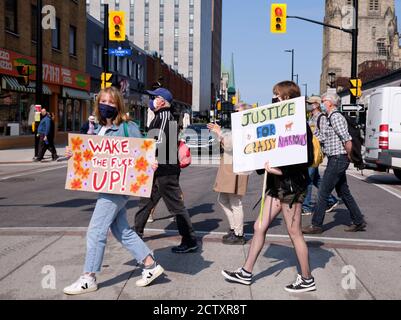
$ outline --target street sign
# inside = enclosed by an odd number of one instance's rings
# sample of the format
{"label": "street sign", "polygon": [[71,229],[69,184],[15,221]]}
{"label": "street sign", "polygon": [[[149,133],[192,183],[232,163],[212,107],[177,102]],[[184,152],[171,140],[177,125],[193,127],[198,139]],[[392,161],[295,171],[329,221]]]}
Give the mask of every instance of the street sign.
{"label": "street sign", "polygon": [[365,112],[365,108],[363,104],[345,104],[341,106],[341,111],[344,112]]}
{"label": "street sign", "polygon": [[361,79],[350,79],[351,88],[350,89],[351,94],[356,97],[360,97],[362,94],[362,89],[361,91],[362,83]]}
{"label": "street sign", "polygon": [[109,48],[109,55],[112,55],[120,57],[128,56],[132,55],[132,50],[130,49],[124,49],[120,47],[118,48]]}
{"label": "street sign", "polygon": [[103,89],[108,88],[112,86],[112,82],[109,82],[112,77],[112,73],[104,73],[104,71],[101,75],[101,89]]}

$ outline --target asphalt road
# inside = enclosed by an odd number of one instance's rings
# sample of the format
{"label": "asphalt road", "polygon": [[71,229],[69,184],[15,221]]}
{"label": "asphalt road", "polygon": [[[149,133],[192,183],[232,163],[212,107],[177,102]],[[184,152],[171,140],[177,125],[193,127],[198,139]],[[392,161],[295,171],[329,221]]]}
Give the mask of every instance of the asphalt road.
{"label": "asphalt road", "polygon": [[[56,163],[46,164],[41,163],[29,165],[0,165],[0,228],[17,227],[87,227],[96,201],[96,194],[92,193],[68,191],[64,189],[66,170],[65,163]],[[343,231],[344,226],[350,223],[349,214],[344,205],[340,205],[335,211],[326,215],[323,237],[401,241],[401,182],[391,174],[370,172],[365,172],[366,176],[361,176],[352,172],[348,179],[351,190],[368,223],[367,232],[347,233]],[[206,232],[226,232],[228,228],[227,220],[222,210],[216,202],[217,194],[212,189],[216,175],[217,167],[190,166],[182,171],[181,184],[184,193],[185,203],[190,213],[195,230]],[[253,233],[253,223],[258,214],[258,208],[251,210],[260,196],[262,185],[262,178],[254,173],[251,177],[247,195],[244,198],[245,222],[245,233]],[[170,216],[162,200],[155,211],[156,222],[146,224],[147,228],[176,230],[175,222],[170,220]],[[272,234],[285,235],[286,231],[283,219],[280,215],[273,223],[269,232]],[[133,224],[138,199],[132,198],[128,204],[128,221]],[[303,217],[304,224],[309,224],[311,217]]]}

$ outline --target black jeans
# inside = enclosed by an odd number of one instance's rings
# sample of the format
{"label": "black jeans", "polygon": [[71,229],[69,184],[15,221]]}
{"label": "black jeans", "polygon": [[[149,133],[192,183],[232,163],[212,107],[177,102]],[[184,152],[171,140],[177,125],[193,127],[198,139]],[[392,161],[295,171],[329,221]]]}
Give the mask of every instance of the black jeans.
{"label": "black jeans", "polygon": [[48,139],[47,142],[44,140],[45,135],[41,134],[40,137],[39,143],[38,160],[42,160],[47,150],[49,150],[50,151],[52,155],[52,159],[55,160],[58,158],[56,149],[54,145],[54,141]]}
{"label": "black jeans", "polygon": [[179,175],[169,175],[167,176],[160,176],[154,178],[153,186],[150,198],[142,198],[139,203],[139,209],[135,215],[135,230],[139,236],[143,235],[145,226],[151,211],[157,204],[161,197],[163,199],[169,211],[175,215],[179,233],[182,237],[182,243],[192,245],[196,243],[196,238],[189,214],[185,207],[182,197],[182,192],[179,183]]}
{"label": "black jeans", "polygon": [[346,172],[349,166],[350,162],[347,155],[338,155],[334,156],[328,157],[328,162],[318,193],[318,201],[314,211],[312,222],[313,226],[322,227],[327,207],[327,200],[334,188],[339,196],[343,201],[350,213],[351,219],[353,223],[358,225],[364,222],[364,218],[356,202],[351,194],[347,183]]}

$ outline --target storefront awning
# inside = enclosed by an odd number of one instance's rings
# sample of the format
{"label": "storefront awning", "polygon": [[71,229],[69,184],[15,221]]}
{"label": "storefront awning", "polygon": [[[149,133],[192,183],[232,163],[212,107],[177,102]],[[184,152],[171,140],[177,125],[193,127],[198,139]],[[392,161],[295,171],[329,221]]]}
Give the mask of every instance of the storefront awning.
{"label": "storefront awning", "polygon": [[[34,81],[30,81],[30,83],[28,87],[26,87],[18,83],[18,81],[15,77],[7,76],[2,76],[2,88],[6,89],[7,90],[23,92],[31,93],[35,93],[35,83]],[[43,94],[50,95],[52,94],[51,89],[50,91],[49,87],[44,84],[43,85]]]}
{"label": "storefront awning", "polygon": [[65,98],[71,98],[85,100],[90,100],[91,98],[89,93],[85,91],[68,88],[64,87],[62,91],[62,96]]}

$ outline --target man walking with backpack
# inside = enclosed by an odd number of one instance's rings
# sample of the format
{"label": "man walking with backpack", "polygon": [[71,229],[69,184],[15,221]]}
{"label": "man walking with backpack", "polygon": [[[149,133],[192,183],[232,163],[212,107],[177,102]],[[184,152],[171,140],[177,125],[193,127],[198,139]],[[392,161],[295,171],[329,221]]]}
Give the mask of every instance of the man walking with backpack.
{"label": "man walking with backpack", "polygon": [[320,142],[324,145],[324,152],[328,158],[327,166],[320,187],[318,194],[318,201],[313,214],[312,224],[302,229],[303,233],[308,234],[319,234],[323,232],[323,223],[327,206],[327,201],[328,197],[335,187],[338,195],[343,201],[350,213],[352,224],[344,230],[348,232],[364,231],[367,225],[361,212],[350,191],[347,183],[346,172],[350,163],[350,157],[352,149],[352,138],[348,131],[347,121],[343,115],[336,111],[340,100],[339,96],[335,93],[326,93],[322,98],[323,104],[327,111],[328,119],[326,125],[321,127],[321,133],[319,137]]}
{"label": "man walking with backpack", "polygon": [[[323,113],[320,106],[321,102],[321,98],[318,96],[311,96],[307,101],[307,111],[311,114],[308,122],[311,129],[314,135],[318,138],[321,133],[321,128],[325,126],[327,122],[327,115]],[[308,168],[310,180],[307,190],[306,196],[302,206],[302,216],[312,215],[312,191],[314,186],[319,189],[321,182],[318,165],[316,166],[312,166]],[[331,193],[328,198],[328,206],[325,213],[328,213],[338,206],[339,202],[336,197]]]}
{"label": "man walking with backpack", "polygon": [[170,91],[164,88],[159,88],[153,91],[148,91],[152,98],[152,104],[149,106],[154,110],[155,117],[150,124],[147,138],[155,138],[157,147],[157,158],[159,165],[154,176],[153,186],[150,199],[142,198],[139,204],[139,209],[136,213],[135,218],[135,231],[141,237],[143,237],[144,229],[146,223],[153,208],[157,205],[158,201],[162,198],[170,212],[175,215],[179,234],[182,236],[181,245],[171,248],[174,253],[185,253],[197,251],[198,247],[196,238],[189,214],[185,207],[182,195],[182,191],[179,184],[180,166],[177,162],[177,152],[178,138],[177,125],[170,111],[170,107],[173,100],[173,97]]}

